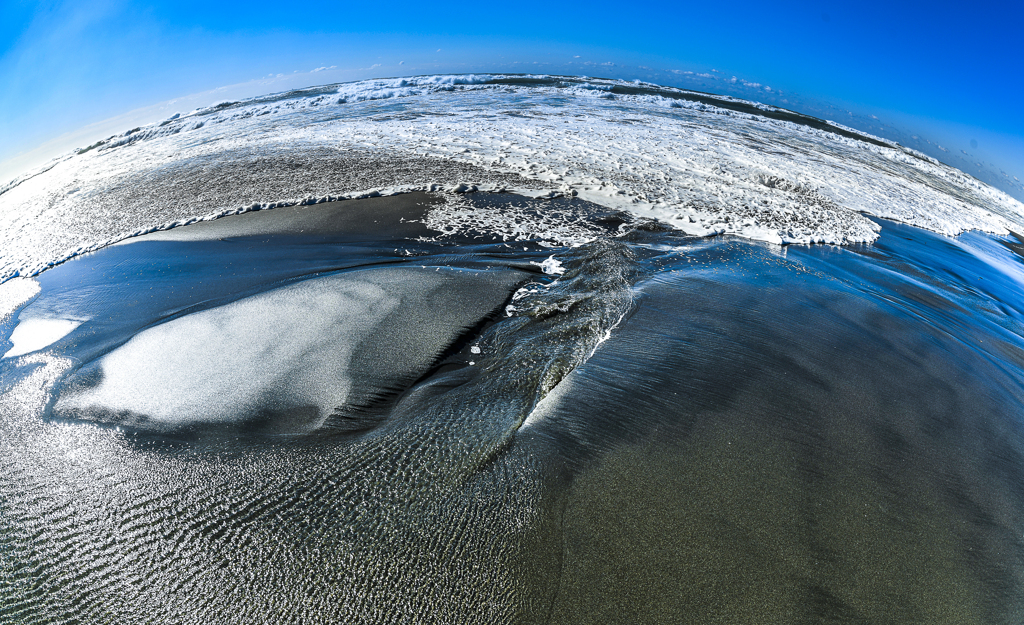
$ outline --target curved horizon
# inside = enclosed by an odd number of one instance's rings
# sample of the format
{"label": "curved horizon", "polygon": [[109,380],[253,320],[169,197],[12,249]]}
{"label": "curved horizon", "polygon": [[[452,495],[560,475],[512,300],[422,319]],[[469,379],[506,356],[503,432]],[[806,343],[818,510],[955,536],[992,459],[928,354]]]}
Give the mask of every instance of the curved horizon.
{"label": "curved horizon", "polygon": [[644,2],[628,13],[608,3],[582,6],[526,3],[511,11],[450,1],[425,7],[403,2],[382,7],[303,1],[283,6],[263,2],[208,5],[117,0],[88,3],[60,0],[45,6],[13,1],[0,12],[0,76],[6,87],[0,95],[0,179],[7,180],[57,154],[121,131],[145,121],[145,112],[187,101],[201,107],[236,91],[251,96],[313,85],[394,76],[479,72],[583,75],[632,80],[742,97],[840,123],[912,147],[1021,199],[1024,195],[1024,126],[1017,111],[1024,90],[1016,79],[1015,39],[1024,23],[1024,10],[1018,3],[990,4],[967,13],[932,7],[873,2],[853,8],[826,3],[790,2],[766,10],[755,2],[735,2],[725,14],[711,7]]}
{"label": "curved horizon", "polygon": [[[329,76],[335,68],[320,68],[312,71],[251,81],[176,98],[116,115],[53,138],[34,149],[0,161],[0,188],[56,159],[69,156],[99,141],[110,139],[135,127],[143,127],[158,123],[175,114],[186,114],[227,102],[255,100],[295,91],[337,87],[380,80],[397,80],[437,76],[499,75],[576,78],[633,82],[641,80],[583,75],[498,72],[412,74],[367,78],[356,80],[305,85],[306,76]],[[719,97],[731,97],[754,103],[765,104],[855,130],[868,136],[881,138],[918,151],[945,164],[965,172],[1019,200],[1024,201],[1024,181],[1003,171],[997,172],[998,164],[972,162],[972,156],[962,149],[960,155],[925,136],[911,135],[913,131],[890,124],[874,115],[857,114],[832,107],[835,112],[845,112],[850,117],[828,116],[822,103],[790,101],[792,95],[766,86],[732,77],[727,83],[733,85],[732,93],[703,90],[707,76],[688,72],[679,72],[683,82],[692,82],[696,87],[642,81],[649,84]],[[266,91],[272,84],[283,88]]]}

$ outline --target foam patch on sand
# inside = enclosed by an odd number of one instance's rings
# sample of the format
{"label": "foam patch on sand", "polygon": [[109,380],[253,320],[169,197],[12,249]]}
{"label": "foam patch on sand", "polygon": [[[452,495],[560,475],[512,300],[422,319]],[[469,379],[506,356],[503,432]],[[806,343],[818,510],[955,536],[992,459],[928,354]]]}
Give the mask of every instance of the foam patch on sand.
{"label": "foam patch on sand", "polygon": [[64,157],[0,189],[0,279],[33,273],[71,256],[135,234],[227,214],[346,196],[354,191],[302,178],[308,191],[296,199],[299,183],[285,177],[260,187],[260,197],[252,197],[252,183],[225,175],[213,185],[179,197],[147,197],[157,216],[144,227],[123,231],[125,195],[145,195],[139,180],[159,181],[163,173],[194,162],[215,163],[223,154],[240,159],[276,158],[284,161],[325,148],[344,153],[391,155],[452,163],[452,172],[469,167],[492,180],[436,179],[436,168],[418,179],[415,164],[402,173],[403,184],[364,193],[492,184],[502,175],[524,181],[506,190],[534,194],[574,194],[603,206],[659,220],[693,235],[729,234],[776,243],[850,243],[874,241],[878,229],[868,216],[892,219],[948,235],[976,229],[996,233],[1024,229],[1024,204],[960,172],[896,145],[831,124],[814,127],[771,117],[772,107],[729,108],[736,98],[700,96],[648,84],[578,78],[472,75],[380,80],[321,87],[217,105],[129,131]]}

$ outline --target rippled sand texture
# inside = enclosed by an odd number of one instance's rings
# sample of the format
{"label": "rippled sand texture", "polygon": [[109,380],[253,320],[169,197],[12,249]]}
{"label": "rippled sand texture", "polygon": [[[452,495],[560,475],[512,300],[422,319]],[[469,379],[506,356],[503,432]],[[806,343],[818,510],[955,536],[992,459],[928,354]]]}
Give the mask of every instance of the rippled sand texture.
{"label": "rippled sand texture", "polygon": [[918,154],[833,124],[738,100],[622,82],[547,77],[461,76],[335,85],[199,110],[113,137],[0,188],[0,278],[0,323],[0,623],[928,623],[1024,623],[1024,321],[1024,206],[983,184]]}

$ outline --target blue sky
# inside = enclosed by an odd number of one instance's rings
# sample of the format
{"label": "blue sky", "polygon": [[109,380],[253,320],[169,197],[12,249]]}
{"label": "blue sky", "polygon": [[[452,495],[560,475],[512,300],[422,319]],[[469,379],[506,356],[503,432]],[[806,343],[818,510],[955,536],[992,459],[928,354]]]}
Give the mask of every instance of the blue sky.
{"label": "blue sky", "polygon": [[124,0],[0,0],[0,182],[42,158],[154,119],[170,109],[184,110],[225,98],[249,96],[296,87],[373,77],[468,71],[518,71],[633,78],[753,98],[889,135],[970,171],[976,161],[1024,181],[1024,50],[1024,1],[995,2],[980,6],[926,2],[692,2],[569,2],[325,2],[308,0],[131,2]]}

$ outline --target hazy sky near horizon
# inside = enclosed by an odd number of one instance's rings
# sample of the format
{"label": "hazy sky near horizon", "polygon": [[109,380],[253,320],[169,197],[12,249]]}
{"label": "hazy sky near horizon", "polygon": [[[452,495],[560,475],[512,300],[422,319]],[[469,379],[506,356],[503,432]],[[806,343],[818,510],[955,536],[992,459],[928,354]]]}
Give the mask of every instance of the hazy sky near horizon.
{"label": "hazy sky near horizon", "polygon": [[530,0],[514,3],[420,2],[358,3],[300,0],[285,2],[239,1],[0,0],[0,183],[53,150],[62,151],[178,110],[188,110],[220,99],[246,97],[298,87],[375,77],[456,72],[533,72],[631,78],[748,97],[846,122],[841,111],[864,126],[872,116],[971,160],[985,160],[1024,181],[1024,123],[1022,119],[1024,3],[1017,0],[976,5],[894,1],[765,3],[743,0],[726,3],[648,2],[542,2]]}

